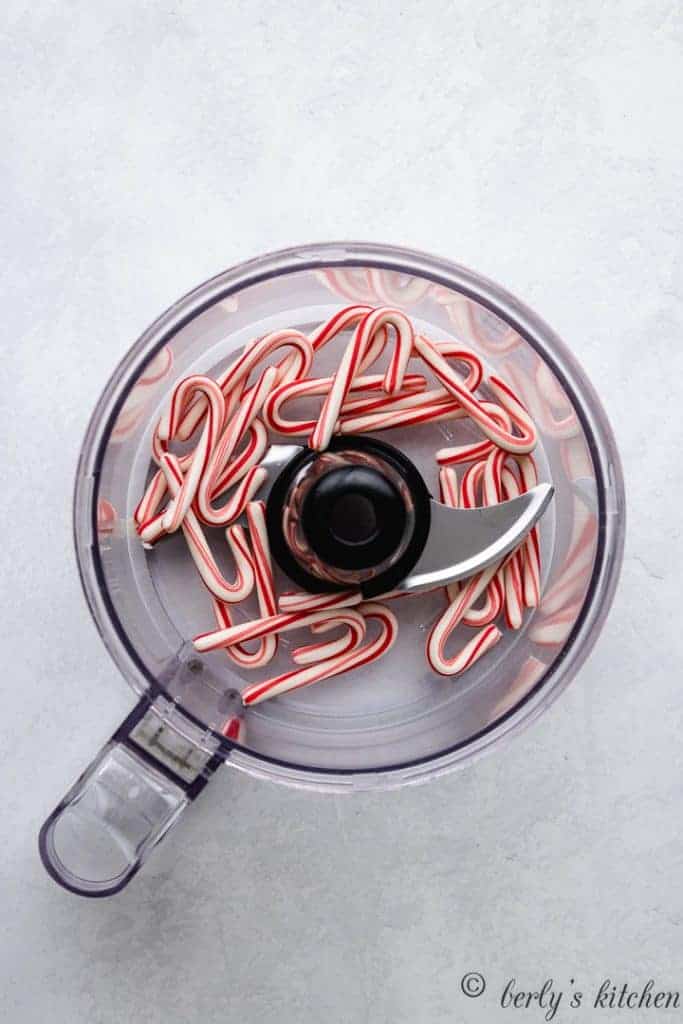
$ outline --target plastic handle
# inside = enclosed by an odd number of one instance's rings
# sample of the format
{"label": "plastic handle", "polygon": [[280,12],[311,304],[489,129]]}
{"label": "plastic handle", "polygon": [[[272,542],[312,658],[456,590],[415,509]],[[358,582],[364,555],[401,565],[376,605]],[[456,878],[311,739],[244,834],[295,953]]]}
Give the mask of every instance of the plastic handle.
{"label": "plastic handle", "polygon": [[118,893],[137,872],[150,852],[168,832],[183,811],[201,790],[220,761],[178,734],[167,720],[159,717],[158,710],[142,701],[70,790],[44,823],[39,836],[40,855],[45,867],[54,880],[71,892],[90,897],[102,897]]}

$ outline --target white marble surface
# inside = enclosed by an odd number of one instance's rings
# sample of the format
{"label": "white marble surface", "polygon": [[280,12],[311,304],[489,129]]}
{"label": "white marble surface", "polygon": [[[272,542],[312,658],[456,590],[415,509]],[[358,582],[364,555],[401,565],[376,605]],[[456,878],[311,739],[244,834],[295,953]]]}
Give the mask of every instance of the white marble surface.
{"label": "white marble surface", "polygon": [[[497,1008],[496,995],[511,975],[530,988],[553,976],[557,985],[595,987],[603,978],[683,988],[682,687],[683,631],[680,626],[683,283],[681,277],[683,166],[683,16],[676,2],[623,3],[346,3],[53,2],[6,0],[2,16],[3,345],[0,369],[4,506],[2,555],[4,680],[0,740],[4,803],[0,819],[0,1001],[7,1021],[106,1024],[117,1022],[439,1022],[543,1019],[542,1011]],[[36,834],[42,820],[132,702],[85,612],[70,546],[70,496],[79,443],[93,404],[111,369],[143,327],[187,288],[238,260],[294,242],[346,237],[391,241],[450,256],[506,284],[545,316],[571,345],[595,382],[612,421],[624,460],[630,516],[622,583],[602,638],[581,676],[545,718],[499,755],[428,787],[348,798],[310,796],[224,773],[119,899],[89,902],[66,894],[47,878],[37,857]],[[556,1020],[659,1020],[659,1012],[563,1010]],[[490,985],[480,1000],[465,1000],[459,980],[467,970],[481,970]]]}

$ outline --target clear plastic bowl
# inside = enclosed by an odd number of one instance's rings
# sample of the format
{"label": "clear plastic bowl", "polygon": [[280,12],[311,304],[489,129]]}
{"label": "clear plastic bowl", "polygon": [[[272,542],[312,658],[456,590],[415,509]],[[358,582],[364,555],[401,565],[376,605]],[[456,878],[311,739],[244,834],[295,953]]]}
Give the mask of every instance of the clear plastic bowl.
{"label": "clear plastic bowl", "polygon": [[[569,350],[539,317],[497,285],[457,265],[406,249],[370,244],[333,243],[286,250],[245,263],[210,280],[176,303],[144,333],[115,371],[97,405],[83,445],[75,491],[74,526],[79,569],[91,611],[111,655],[132,687],[193,748],[242,770],[280,782],[330,791],[372,787],[385,788],[429,778],[463,764],[531,722],[561,693],[587,657],[609,609],[620,569],[624,534],[623,480],[614,438],[596,394]],[[459,340],[477,351],[487,368],[512,384],[527,403],[540,431],[537,459],[541,478],[555,484],[555,500],[541,522],[543,597],[539,609],[460,679],[443,678],[431,673],[423,652],[428,629],[443,606],[443,594],[435,593],[394,603],[400,622],[399,640],[388,656],[366,669],[260,704],[248,713],[244,746],[223,738],[220,728],[239,704],[239,691],[254,674],[243,672],[221,652],[199,657],[191,645],[192,636],[212,626],[211,604],[194,574],[181,536],[172,537],[149,552],[142,549],[131,518],[148,476],[151,434],[174,383],[191,372],[215,375],[251,339],[273,329],[293,326],[305,330],[350,302],[399,306],[430,338]],[[445,422],[377,435],[407,452],[436,493],[435,449],[475,434],[466,424]],[[344,344],[341,340],[325,348],[323,366],[333,367]]]}

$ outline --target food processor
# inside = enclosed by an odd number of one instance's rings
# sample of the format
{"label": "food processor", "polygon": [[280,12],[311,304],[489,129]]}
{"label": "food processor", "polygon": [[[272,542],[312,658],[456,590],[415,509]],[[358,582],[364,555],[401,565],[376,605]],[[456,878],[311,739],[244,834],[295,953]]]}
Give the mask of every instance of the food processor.
{"label": "food processor", "polygon": [[[421,782],[462,766],[534,720],[559,695],[586,659],[608,612],[620,570],[624,532],[623,480],[614,438],[595,392],[566,346],[533,312],[498,286],[461,266],[406,249],[363,243],[332,243],[290,249],[242,264],[213,278],[177,302],[146,331],[118,366],[95,408],[80,455],[74,501],[74,536],[83,588],[98,629],[114,661],[137,695],[137,704],[46,821],[40,833],[40,855],[50,875],[69,891],[88,896],[112,896],[129,882],[152,850],[222,764],[264,779],[319,791],[349,792]],[[177,533],[147,551],[135,531],[134,513],[149,476],[150,440],[177,382],[193,374],[218,375],[253,339],[289,326],[305,334],[348,302],[402,309],[423,334],[469,346],[492,373],[515,388],[534,419],[540,437],[534,454],[541,483],[534,493],[486,510],[447,509],[435,500],[434,450],[478,437],[472,423],[444,420],[334,441],[321,456],[281,438],[270,449],[271,476],[266,490],[268,531],[281,580],[310,591],[333,590],[359,578],[369,598],[397,587],[405,596],[391,606],[401,628],[393,648],[378,662],[247,708],[245,733],[226,726],[243,712],[241,694],[255,673],[213,649],[198,650],[191,639],[204,630],[211,613],[209,596],[188,580],[188,555]],[[541,601],[518,629],[506,631],[494,650],[455,679],[436,674],[424,658],[425,637],[444,606],[443,586],[504,553],[537,521],[542,571]],[[304,535],[294,547],[282,533],[283,510],[304,501]],[[323,371],[333,374],[341,350],[333,344],[322,354]],[[350,486],[356,495],[354,511],[334,521]],[[294,640],[284,634],[276,667],[281,671]],[[372,510],[373,529],[363,535],[362,506]]]}

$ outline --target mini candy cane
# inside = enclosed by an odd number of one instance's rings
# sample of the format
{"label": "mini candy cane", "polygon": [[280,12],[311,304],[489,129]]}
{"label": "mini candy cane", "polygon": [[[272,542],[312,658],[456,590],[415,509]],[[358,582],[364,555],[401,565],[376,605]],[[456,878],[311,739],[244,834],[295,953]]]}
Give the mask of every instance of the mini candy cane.
{"label": "mini candy cane", "polygon": [[[367,315],[374,311],[374,306],[356,304],[340,310],[308,336],[315,353],[349,327],[354,326]],[[367,350],[357,370],[361,374],[379,358],[388,340],[388,328],[384,325],[378,329]]]}
{"label": "mini candy cane", "polygon": [[[505,596],[503,581],[499,574],[495,574],[483,592],[484,602],[482,608],[477,608],[475,600],[461,618],[464,625],[477,628],[488,625],[495,620],[502,610]],[[477,491],[484,477],[486,465],[484,461],[480,461],[469,468],[463,476],[460,492],[460,502],[463,508],[472,508],[477,507]],[[449,588],[448,592],[451,600],[455,600],[459,591]],[[441,471],[455,475],[453,470],[446,468]]]}
{"label": "mini candy cane", "polygon": [[[439,489],[441,502],[453,508],[459,507],[459,492],[457,475],[456,471],[450,468],[445,468],[439,470]],[[446,591],[449,601],[455,601],[460,590],[460,585],[457,581],[446,586]]]}
{"label": "mini candy cane", "polygon": [[168,432],[158,431],[160,440],[167,445],[175,436],[183,413],[191,399],[198,393],[205,397],[207,404],[207,413],[205,426],[192,458],[189,468],[178,491],[163,516],[162,525],[165,533],[173,533],[179,528],[192,502],[222,427],[225,408],[224,398],[220,389],[215,382],[209,378],[194,375],[183,380],[175,389],[172,396],[168,418]]}
{"label": "mini candy cane", "polygon": [[[227,656],[237,664],[244,668],[250,669],[263,667],[271,661],[277,648],[277,636],[273,635],[260,638],[256,642],[256,649],[250,652],[243,644],[237,643],[224,649]],[[212,597],[216,624],[219,629],[228,629],[234,625],[230,604],[219,600]]]}
{"label": "mini candy cane", "polygon": [[[310,342],[301,332],[291,329],[274,332],[250,344],[228,369],[215,380],[227,401],[237,389],[242,389],[252,371],[264,360],[282,348],[289,348],[293,350],[290,354],[293,358],[285,357],[278,366],[277,382],[308,374],[313,358],[313,350]],[[206,415],[206,403],[201,396],[186,409],[177,429],[178,440],[188,440]],[[168,432],[168,417],[162,417],[157,430],[162,439]]]}
{"label": "mini candy cane", "polygon": [[440,674],[452,676],[461,674],[492,649],[500,640],[502,635],[498,627],[493,624],[489,624],[482,629],[469,640],[464,645],[453,658],[445,658],[442,651],[430,649],[429,659],[431,667]]}
{"label": "mini candy cane", "polygon": [[[240,507],[240,511],[236,513],[232,501],[218,510],[212,506],[212,495],[216,492],[221,475],[255,419],[266,397],[271,391],[278,373],[274,367],[270,367],[261,374],[258,382],[251,390],[249,395],[240,405],[233,418],[228,424],[220,438],[216,442],[196,492],[197,511],[205,524],[215,526],[225,525],[234,520],[241,512],[240,501],[235,500],[235,506]],[[249,485],[243,485],[245,491],[250,490],[249,498],[257,491],[257,485],[252,485],[259,470],[255,467],[247,472],[250,481]]]}
{"label": "mini candy cane", "polygon": [[439,482],[441,501],[450,507],[455,508],[459,507],[459,498],[457,474],[454,470],[447,468],[442,468],[439,473]]}
{"label": "mini candy cane", "polygon": [[[500,567],[496,564],[466,581],[459,594],[433,626],[427,641],[426,651],[428,662],[435,672],[442,675],[454,675],[464,671],[462,658],[460,652],[452,658],[445,657],[445,647],[450,635],[486,588]],[[467,644],[466,667],[469,667],[500,640],[501,634],[495,627],[487,626]],[[479,639],[482,643],[476,644]]]}
{"label": "mini candy cane", "polygon": [[277,614],[225,629],[221,629],[198,635],[193,641],[196,651],[203,653],[261,637],[273,633],[278,633],[307,626],[314,622],[334,617],[338,607],[344,607],[357,602],[355,595],[347,599],[347,605],[341,602],[334,608],[309,612],[301,611]]}
{"label": "mini candy cane", "polygon": [[[265,521],[263,502],[251,502],[247,505],[246,512],[252,551],[251,563],[254,574],[259,610],[262,617],[274,616],[277,612],[273,573]],[[239,643],[227,648],[226,652],[232,659],[243,667],[252,668],[263,667],[271,661],[277,650],[277,635],[273,634],[259,638],[256,650],[251,652]],[[229,604],[214,599],[214,610],[218,629],[232,628],[233,623]]]}
{"label": "mini candy cane", "polygon": [[[517,550],[508,557],[499,577],[503,587],[504,599],[504,610],[506,625],[511,629],[520,629],[523,619],[522,572],[519,552]],[[491,506],[501,501],[504,496],[502,476],[507,453],[498,448],[490,453],[485,462],[482,478],[482,486],[484,505]]]}
{"label": "mini candy cane", "polygon": [[[495,575],[483,592],[484,603],[481,608],[474,607],[474,602],[463,616],[462,621],[464,625],[477,628],[490,625],[501,612],[503,605],[503,588]],[[442,468],[439,475],[441,496],[442,501],[451,507],[458,507],[459,499],[457,476],[453,468]],[[446,589],[449,601],[455,602],[460,592],[460,586],[457,582],[449,585]]]}
{"label": "mini candy cane", "polygon": [[[410,395],[398,395],[381,403],[374,403],[361,400],[346,402],[342,406],[339,430],[341,434],[356,433],[378,430],[448,419],[462,418],[465,414],[459,403],[452,398],[446,390],[439,388],[422,394]],[[469,373],[463,385],[472,390],[476,389],[482,381],[483,367],[477,356],[457,343],[447,341],[433,343],[440,353],[467,365]],[[404,391],[408,380],[407,376],[404,380]]]}
{"label": "mini candy cane", "polygon": [[364,639],[366,631],[366,622],[362,615],[353,609],[340,610],[336,617],[312,623],[309,628],[315,634],[327,632],[340,626],[347,626],[345,633],[338,639],[301,646],[293,650],[291,654],[293,661],[299,665],[305,665],[316,664],[325,659],[339,656],[357,648]]}
{"label": "mini candy cane", "polygon": [[524,454],[533,450],[537,440],[535,427],[527,412],[511,390],[499,378],[491,376],[488,381],[488,385],[519,431],[519,436],[501,428],[494,419],[464,385],[465,384],[434,345],[422,336],[417,335],[414,342],[415,348],[446,389],[456,397],[464,409],[490,440],[505,450],[514,453]]}
{"label": "mini candy cane", "polygon": [[280,694],[304,687],[369,663],[378,659],[388,652],[395,641],[398,631],[398,623],[392,612],[383,605],[374,603],[367,603],[359,606],[359,611],[365,619],[372,619],[379,624],[379,634],[376,639],[367,643],[348,653],[327,659],[320,663],[284,673],[269,680],[246,687],[242,694],[242,700],[245,707],[249,707]]}
{"label": "mini candy cane", "polygon": [[[254,420],[249,429],[245,447],[226,468],[219,480],[211,496],[212,502],[222,497],[229,487],[240,481],[252,468],[259,471],[250,475],[245,495],[241,493],[236,496],[235,504],[239,509],[245,501],[250,500],[266,478],[266,472],[255,465],[261,460],[267,446],[267,433],[262,423],[258,420]],[[166,475],[160,468],[154,475],[134,512],[134,520],[139,533],[142,524],[149,524],[155,517],[168,489]],[[178,456],[178,465],[183,474],[190,464],[192,456]],[[154,540],[165,534],[160,524]],[[148,534],[146,542],[153,543]],[[163,454],[160,450],[159,462]]]}
{"label": "mini candy cane", "polygon": [[340,420],[340,433],[345,434],[384,430],[393,428],[443,420],[450,420],[463,418],[465,414],[459,404],[451,399],[438,397],[436,391],[422,395],[397,398],[394,402],[387,402],[389,408],[379,412]]}
{"label": "mini candy cane", "polygon": [[[283,406],[290,401],[299,398],[320,396],[329,394],[334,378],[325,378],[288,382],[272,391],[264,404],[263,415],[266,425],[275,432],[289,436],[305,436],[315,429],[317,418],[306,420],[287,420],[282,413]],[[351,393],[362,392],[376,392],[382,387],[383,378],[378,375],[359,377],[353,381]],[[409,395],[424,389],[425,379],[420,375],[406,375],[402,391]],[[381,399],[376,398],[369,403],[375,407],[397,400],[385,397]],[[354,399],[343,405],[341,409],[342,418],[348,405],[350,411],[355,409]]]}
{"label": "mini candy cane", "polygon": [[[436,452],[436,461],[441,466],[456,465],[485,458],[497,447],[493,441],[487,440],[441,449]],[[481,401],[481,406],[501,428],[510,432],[513,427],[509,416],[503,409],[487,401]]]}
{"label": "mini candy cane", "polygon": [[[189,509],[182,523],[182,527],[190,552],[202,579],[209,590],[219,600],[231,603],[243,600],[250,594],[254,584],[254,576],[244,533],[240,526],[229,527],[225,534],[236,564],[236,579],[232,584],[225,580],[212,555],[200,525],[193,512]],[[162,467],[167,474],[168,484],[172,494],[179,493],[182,483],[182,474],[179,468],[177,458],[169,453],[162,456]],[[139,532],[142,539],[145,540],[146,528],[144,524]]]}
{"label": "mini candy cane", "polygon": [[360,604],[362,600],[361,592],[350,590],[323,594],[310,594],[306,592],[284,592],[279,599],[279,607],[282,612],[309,611],[324,610],[345,608]]}
{"label": "mini candy cane", "polygon": [[246,445],[233,458],[220,476],[210,496],[212,503],[224,495],[229,488],[240,481],[252,468],[257,468],[268,446],[268,436],[266,428],[259,419],[255,419],[251,424],[246,434]]}
{"label": "mini candy cane", "polygon": [[328,446],[344,400],[351,387],[354,377],[359,373],[371,342],[378,329],[386,324],[390,324],[395,328],[397,339],[389,366],[384,379],[384,388],[389,393],[395,392],[401,385],[413,344],[414,333],[411,322],[400,311],[387,308],[380,308],[369,313],[362,319],[344,353],[330,389],[325,399],[319,419],[310,438],[310,447],[315,450],[323,450]]}
{"label": "mini candy cane", "polygon": [[[522,543],[521,549],[523,556],[520,560],[524,605],[528,608],[537,608],[540,598],[540,565],[539,544],[537,530],[533,528]],[[506,467],[502,470],[502,479],[503,495],[507,501],[518,497],[524,492],[530,489],[527,485],[529,474],[525,478],[524,471],[522,471],[523,486],[520,486],[511,470]],[[522,457],[531,463],[530,456]],[[533,468],[533,477],[537,476]]]}

